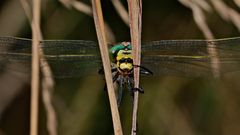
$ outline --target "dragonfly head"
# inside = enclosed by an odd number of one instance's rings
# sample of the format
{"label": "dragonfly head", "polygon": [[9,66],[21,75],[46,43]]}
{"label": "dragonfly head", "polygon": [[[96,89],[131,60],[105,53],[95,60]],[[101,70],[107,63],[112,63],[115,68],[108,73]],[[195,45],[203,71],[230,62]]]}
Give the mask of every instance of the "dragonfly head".
{"label": "dragonfly head", "polygon": [[117,55],[121,55],[122,52],[119,51],[127,51],[132,50],[132,44],[131,46],[130,42],[122,42],[120,43],[115,45],[109,50],[110,56],[110,57],[115,64],[116,62],[116,58],[119,56]]}
{"label": "dragonfly head", "polygon": [[117,44],[110,49],[110,53],[112,57],[113,61],[117,66],[119,72],[123,74],[130,74],[132,72],[133,66],[132,50],[132,46],[131,46],[130,42],[122,42],[119,44]]}
{"label": "dragonfly head", "polygon": [[121,42],[122,48],[124,50],[132,50],[132,46],[130,42]]}

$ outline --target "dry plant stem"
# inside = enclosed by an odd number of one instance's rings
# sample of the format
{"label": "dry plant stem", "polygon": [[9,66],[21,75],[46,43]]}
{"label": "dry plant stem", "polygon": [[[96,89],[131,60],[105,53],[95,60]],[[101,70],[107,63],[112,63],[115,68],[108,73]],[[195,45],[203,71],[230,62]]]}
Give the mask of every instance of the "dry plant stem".
{"label": "dry plant stem", "polygon": [[124,7],[121,3],[120,0],[112,0],[112,2],[116,10],[123,21],[128,27],[129,25],[129,20],[128,13]]}
{"label": "dry plant stem", "polygon": [[[46,78],[45,78],[42,83],[43,85],[43,91],[42,96],[43,94],[43,100],[45,108],[47,112],[46,114],[47,116],[47,127],[49,134],[50,135],[57,135],[57,126],[56,113],[52,104],[52,93],[50,92],[53,92],[48,90],[54,89],[48,84],[45,84],[50,82],[46,80],[51,80]],[[49,88],[50,87],[52,88]]]}
{"label": "dry plant stem", "polygon": [[[214,39],[214,37],[212,33],[205,20],[205,16],[203,11],[202,10],[197,4],[192,1],[188,0],[179,0],[182,4],[188,7],[192,10],[193,14],[193,17],[196,23],[199,28],[203,33],[206,39]],[[212,72],[214,77],[217,78],[220,76],[220,68],[218,54],[216,48],[215,50],[216,46],[210,42],[209,42],[207,46],[207,50],[210,56]]]}
{"label": "dry plant stem", "polygon": [[32,19],[32,15],[29,3],[28,4],[27,0],[20,0],[21,3],[23,8],[28,20],[30,23],[31,24]]}
{"label": "dry plant stem", "polygon": [[93,14],[96,30],[99,43],[100,50],[103,64],[105,76],[108,92],[112,116],[114,132],[115,135],[121,135],[123,134],[121,125],[119,113],[117,103],[112,77],[112,75],[110,67],[110,61],[108,52],[107,43],[105,35],[104,27],[104,23],[101,6],[100,0],[92,0]]}
{"label": "dry plant stem", "polygon": [[240,6],[240,0],[234,0],[234,1],[239,8]]}
{"label": "dry plant stem", "polygon": [[72,1],[72,4],[71,4],[73,7],[79,11],[83,12],[84,13],[89,16],[92,16],[92,10],[90,6],[82,2],[78,1]]}
{"label": "dry plant stem", "polygon": [[214,0],[211,0],[212,3],[214,8],[215,8],[217,12],[223,19],[227,21],[231,21],[238,29],[239,32],[240,30],[240,14],[236,11],[230,7],[226,5],[223,1],[219,0],[218,1]]}
{"label": "dry plant stem", "polygon": [[[50,135],[57,135],[57,123],[56,112],[53,106],[52,101],[52,95],[54,88],[54,82],[52,73],[49,65],[47,61],[44,56],[44,53],[41,47],[39,45],[40,60],[41,70],[43,75],[42,82],[42,90],[43,88],[42,94],[44,106],[46,111],[47,121],[47,127],[49,134]],[[38,29],[40,31],[40,28],[39,26]],[[42,41],[42,38],[41,39]]]}
{"label": "dry plant stem", "polygon": [[33,11],[32,30],[32,73],[31,92],[31,109],[30,128],[30,135],[37,135],[38,133],[38,116],[39,98],[39,53],[38,49],[39,41],[39,36],[37,30],[37,25],[39,25],[40,21],[40,0],[34,0],[33,3]]}
{"label": "dry plant stem", "polygon": [[[43,102],[46,110],[47,120],[47,127],[49,134],[50,135],[57,135],[57,125],[56,114],[53,106],[51,100],[52,102],[52,94],[54,86],[54,83],[52,73],[49,65],[47,61],[44,56],[44,53],[41,47],[39,45],[39,53],[41,69],[43,74],[42,86],[43,90],[42,95],[43,93]],[[25,0],[21,0],[21,2],[26,14],[29,21],[30,23],[32,19],[32,17],[30,7],[27,1]],[[39,36],[39,40],[43,40],[41,32],[40,27],[38,24],[35,28]],[[33,25],[32,27],[34,27]]]}
{"label": "dry plant stem", "polygon": [[42,93],[44,106],[46,111],[47,121],[47,127],[49,135],[57,135],[57,124],[56,111],[54,109],[52,102],[52,93],[54,89],[54,82],[52,73],[49,65],[47,61],[44,56],[44,53],[41,47],[39,47],[40,59],[41,70],[43,74],[42,85],[42,89],[43,89]]}
{"label": "dry plant stem", "polygon": [[[80,12],[81,12],[87,15],[92,17],[93,16],[92,9],[90,6],[82,2],[74,0],[59,0],[64,6],[65,4],[65,7],[69,8],[73,7]],[[105,23],[105,27],[107,39],[107,41],[114,42],[116,41],[114,40],[116,40],[113,32],[110,27],[107,23]]]}
{"label": "dry plant stem", "polygon": [[[140,0],[128,0],[129,14],[131,37],[131,42],[133,46],[133,59],[134,65],[140,65],[141,53],[141,39],[142,17],[142,1]],[[134,91],[134,100],[133,107],[132,124],[131,135],[136,135],[137,133],[137,121],[138,103],[138,98],[139,94],[137,90],[135,93]],[[134,68],[134,86],[135,88],[139,88],[139,68]]]}
{"label": "dry plant stem", "polygon": [[[204,16],[199,8],[193,6],[193,13],[194,19],[200,29],[203,33],[206,39],[214,39],[214,37],[205,20]],[[211,66],[213,74],[214,77],[217,78],[220,76],[220,69],[219,60],[215,44],[209,43],[207,46],[207,50],[210,56],[211,60]]]}

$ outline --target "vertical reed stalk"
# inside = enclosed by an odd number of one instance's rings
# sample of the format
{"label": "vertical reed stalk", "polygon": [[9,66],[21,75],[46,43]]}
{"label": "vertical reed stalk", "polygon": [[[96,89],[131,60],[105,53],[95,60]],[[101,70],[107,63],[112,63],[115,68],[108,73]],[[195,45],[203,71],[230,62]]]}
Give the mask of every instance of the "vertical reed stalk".
{"label": "vertical reed stalk", "polygon": [[[133,46],[133,61],[134,65],[140,65],[141,55],[141,39],[142,17],[142,1],[140,0],[128,0],[129,14],[131,37],[131,42]],[[134,98],[133,109],[132,122],[132,126],[131,135],[136,135],[137,129],[137,121],[138,103],[138,98],[139,94],[137,90],[135,93],[134,91]],[[134,86],[135,88],[139,88],[139,68],[134,68]]]}
{"label": "vertical reed stalk", "polygon": [[[52,94],[54,87],[54,82],[52,73],[49,65],[47,61],[44,56],[44,53],[42,49],[38,43],[39,51],[39,56],[41,68],[42,74],[43,72],[42,87],[43,91],[42,92],[43,101],[46,112],[47,118],[47,127],[49,134],[50,135],[57,135],[57,126],[56,113],[52,104]],[[39,40],[43,40],[43,38],[41,32],[40,25],[33,26],[35,24],[31,23],[32,21],[32,15],[30,7],[27,1],[28,0],[21,0],[21,5],[22,3],[23,8],[28,19],[32,26],[32,27],[35,27],[36,31],[37,35],[38,33]],[[40,18],[39,16],[39,20],[40,22]],[[39,13],[40,15],[40,10]]]}
{"label": "vertical reed stalk", "polygon": [[40,19],[40,0],[34,0],[33,3],[32,8],[33,13],[32,28],[32,73],[31,92],[31,108],[30,127],[30,135],[38,135],[38,116],[39,98],[39,52],[38,48],[39,42],[39,37],[37,29],[37,24],[39,27]]}
{"label": "vertical reed stalk", "polygon": [[104,23],[101,6],[100,0],[92,0],[93,14],[96,30],[99,43],[100,51],[103,64],[103,65],[105,76],[108,92],[112,116],[114,130],[114,134],[117,135],[123,135],[122,130],[119,113],[117,104],[116,97],[113,84],[111,69],[110,61],[108,51],[107,43],[105,34]]}

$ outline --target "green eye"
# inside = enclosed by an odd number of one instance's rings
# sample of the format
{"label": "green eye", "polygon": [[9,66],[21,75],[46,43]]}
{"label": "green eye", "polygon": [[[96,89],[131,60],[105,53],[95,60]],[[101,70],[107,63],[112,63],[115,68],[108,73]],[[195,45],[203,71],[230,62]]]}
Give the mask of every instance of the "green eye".
{"label": "green eye", "polygon": [[124,46],[122,44],[118,44],[114,46],[110,49],[111,54],[112,53],[114,53],[119,51],[120,50],[124,49]]}
{"label": "green eye", "polygon": [[132,50],[132,45],[130,43],[127,48],[130,50]]}

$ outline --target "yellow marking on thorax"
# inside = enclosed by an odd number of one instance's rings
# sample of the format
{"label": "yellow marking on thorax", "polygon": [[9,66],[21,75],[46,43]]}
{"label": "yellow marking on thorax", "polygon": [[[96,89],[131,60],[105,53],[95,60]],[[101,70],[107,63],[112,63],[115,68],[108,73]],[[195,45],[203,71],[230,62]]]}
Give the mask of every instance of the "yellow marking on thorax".
{"label": "yellow marking on thorax", "polygon": [[120,50],[117,55],[116,60],[118,61],[123,58],[128,58],[132,59],[133,58],[132,55],[132,51],[130,50]]}

